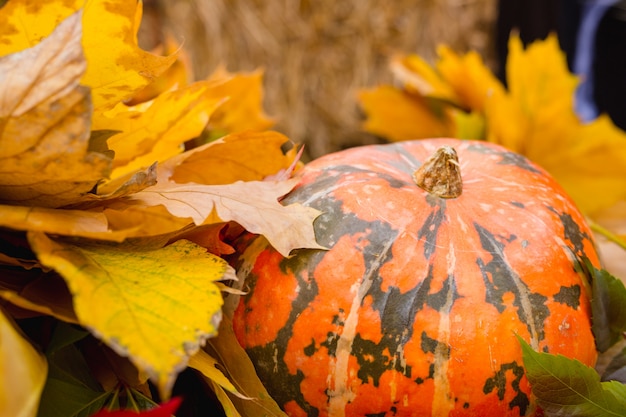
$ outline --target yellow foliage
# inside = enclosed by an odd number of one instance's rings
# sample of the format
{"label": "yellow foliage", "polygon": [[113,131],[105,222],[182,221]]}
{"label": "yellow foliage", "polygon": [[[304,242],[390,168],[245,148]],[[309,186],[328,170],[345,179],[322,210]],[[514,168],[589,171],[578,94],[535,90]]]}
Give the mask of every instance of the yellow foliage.
{"label": "yellow foliage", "polygon": [[[224,260],[206,250],[227,253],[233,249],[219,238],[226,222],[236,221],[251,232],[266,235],[285,256],[294,248],[317,247],[312,225],[318,211],[298,205],[282,206],[278,200],[296,184],[288,175],[297,163],[297,148],[277,132],[262,132],[274,123],[262,110],[262,72],[230,73],[220,69],[207,80],[188,83],[184,61],[170,44],[164,57],[139,49],[136,38],[142,11],[140,2],[122,0],[13,0],[0,9],[0,244],[0,298],[11,306],[10,314],[43,315],[84,327],[142,373],[147,373],[166,399],[177,376],[207,339],[216,335],[221,316],[221,287],[216,281],[236,278]],[[34,412],[45,380],[45,362],[41,365],[27,342],[7,333],[0,347],[0,357],[14,356],[24,366],[2,367],[6,379],[23,379],[14,395],[27,416]],[[233,392],[225,376],[208,371],[211,386]],[[108,389],[118,389],[122,375],[99,381]],[[43,371],[37,380],[26,374],[37,365]],[[205,246],[183,240],[186,235]],[[0,395],[8,393],[6,382]]]}
{"label": "yellow foliage", "polygon": [[364,126],[366,130],[394,141],[444,136],[452,136],[467,139],[482,139],[497,143],[526,156],[549,171],[574,199],[585,213],[591,215],[626,199],[626,133],[615,127],[606,115],[590,123],[581,123],[574,111],[573,101],[578,79],[569,72],[556,36],[550,36],[544,41],[537,41],[524,50],[520,38],[511,36],[507,66],[507,89],[502,85],[473,51],[461,56],[446,47],[438,48],[439,59],[432,68],[419,57],[412,55],[396,58],[391,63],[391,71],[401,84],[400,88],[382,86],[377,89],[361,92],[360,101],[367,116]]}
{"label": "yellow foliage", "polygon": [[170,180],[179,183],[194,183],[210,185],[230,184],[236,181],[258,181],[276,173],[287,166],[294,160],[296,148],[292,147],[288,152],[281,152],[281,146],[289,144],[289,139],[283,135],[273,131],[257,132],[252,130],[239,133],[234,133],[217,140],[196,148],[187,154],[173,170]]}
{"label": "yellow foliage", "polygon": [[2,33],[0,37],[0,56],[16,52],[34,46],[53,31],[59,23],[73,13],[80,10],[82,14],[84,33],[78,40],[82,40],[88,66],[80,84],[91,87],[93,103],[96,110],[105,109],[133,96],[166,70],[176,59],[175,55],[164,57],[154,55],[139,48],[136,37],[142,15],[142,3],[123,0],[69,0],[65,1],[51,0],[42,0],[35,2],[19,0],[7,3],[0,14],[0,26]]}
{"label": "yellow foliage", "polygon": [[48,367],[45,358],[38,352],[33,347],[16,328],[14,323],[0,310],[0,370],[0,415],[5,416],[33,417],[37,416],[40,395],[44,387]]}
{"label": "yellow foliage", "polygon": [[157,250],[131,251],[121,247],[91,244],[78,246],[51,240],[45,234],[33,232],[28,235],[31,246],[43,264],[58,271],[66,281],[73,296],[74,307],[80,323],[88,328],[122,356],[127,356],[154,379],[162,394],[167,397],[178,372],[186,366],[188,356],[196,352],[206,339],[216,334],[222,302],[218,287],[213,282],[224,277],[229,267],[225,261],[190,242],[181,240]]}
{"label": "yellow foliage", "polygon": [[0,201],[51,207],[59,207],[73,202],[92,189],[100,179],[108,175],[111,162],[109,157],[101,153],[90,151],[90,90],[78,84],[85,69],[85,63],[80,43],[81,33],[80,14],[74,14],[60,25],[55,32],[33,48],[0,58],[0,73],[7,74],[0,79],[0,118],[3,122],[0,132]]}
{"label": "yellow foliage", "polygon": [[120,102],[112,111],[94,117],[93,130],[107,130],[120,132],[110,137],[107,143],[110,149],[115,152],[111,177],[115,179],[148,167],[157,161],[163,161],[184,151],[184,142],[200,135],[207,124],[212,113],[226,98],[211,95],[206,86],[200,83],[196,83],[182,89],[163,93],[151,102],[128,108]]}
{"label": "yellow foliage", "polygon": [[426,98],[412,94],[407,91],[402,91],[390,86],[384,85],[368,90],[361,91],[359,96],[362,107],[368,117],[364,126],[367,131],[387,138],[394,141],[399,141],[436,136],[449,136],[453,132],[451,123],[446,115],[435,113],[430,107]]}

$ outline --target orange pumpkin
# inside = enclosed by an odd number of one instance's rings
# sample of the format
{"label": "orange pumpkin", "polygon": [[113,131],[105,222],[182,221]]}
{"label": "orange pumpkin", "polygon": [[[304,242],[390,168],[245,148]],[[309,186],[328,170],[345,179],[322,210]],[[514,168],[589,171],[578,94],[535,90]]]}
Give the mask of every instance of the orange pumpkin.
{"label": "orange pumpkin", "polygon": [[314,207],[323,213],[314,223],[317,240],[330,250],[299,250],[286,259],[274,250],[263,237],[248,235],[239,242],[240,255],[236,265],[249,293],[239,303],[233,319],[237,338],[247,351],[271,395],[290,416],[525,416],[538,414],[524,371],[517,334],[529,342],[536,350],[565,355],[593,366],[597,355],[591,330],[588,284],[578,269],[578,259],[584,256],[599,265],[589,229],[573,202],[545,171],[520,155],[486,142],[435,139],[354,148],[320,158],[298,172],[299,184],[283,201]]}

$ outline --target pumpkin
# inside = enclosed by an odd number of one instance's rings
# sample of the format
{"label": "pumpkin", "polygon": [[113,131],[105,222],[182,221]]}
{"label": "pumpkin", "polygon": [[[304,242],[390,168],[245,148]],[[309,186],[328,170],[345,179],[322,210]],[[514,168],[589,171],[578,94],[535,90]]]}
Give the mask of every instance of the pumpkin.
{"label": "pumpkin", "polygon": [[541,168],[519,155],[491,143],[448,139],[433,139],[353,148],[319,158],[298,171],[299,183],[284,199],[283,204],[298,203],[318,209],[322,213],[314,222],[316,239],[329,250],[298,250],[289,257],[280,256],[262,236],[248,235],[240,239],[236,266],[248,292],[237,305],[233,318],[235,334],[248,353],[269,393],[289,416],[517,416],[540,415],[524,373],[518,334],[536,350],[565,355],[593,366],[597,356],[590,322],[589,285],[579,268],[578,258],[585,257],[598,266],[591,233],[584,219],[564,190]]}

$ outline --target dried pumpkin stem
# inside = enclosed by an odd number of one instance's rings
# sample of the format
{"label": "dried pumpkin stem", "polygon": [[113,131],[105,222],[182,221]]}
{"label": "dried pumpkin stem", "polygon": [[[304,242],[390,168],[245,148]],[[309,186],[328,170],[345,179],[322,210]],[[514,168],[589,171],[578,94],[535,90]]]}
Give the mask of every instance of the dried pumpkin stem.
{"label": "dried pumpkin stem", "polygon": [[462,193],[462,181],[458,159],[455,149],[449,146],[442,146],[435,151],[413,175],[414,180],[419,187],[436,196],[447,199],[459,197]]}

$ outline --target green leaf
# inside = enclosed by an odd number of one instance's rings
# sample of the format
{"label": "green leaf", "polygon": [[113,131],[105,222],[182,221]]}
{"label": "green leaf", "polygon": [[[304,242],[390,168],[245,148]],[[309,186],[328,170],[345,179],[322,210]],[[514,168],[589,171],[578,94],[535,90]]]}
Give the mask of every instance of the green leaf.
{"label": "green leaf", "polygon": [[588,259],[583,259],[583,264],[592,278],[592,297],[591,301],[592,313],[592,330],[594,334],[598,351],[604,352],[624,337],[622,336],[626,330],[626,289],[623,282],[604,270],[595,268]]}
{"label": "green leaf", "polygon": [[94,391],[80,384],[77,384],[76,381],[59,379],[59,377],[50,377],[46,383],[41,399],[38,417],[89,417],[104,406],[111,393]]}
{"label": "green leaf", "polygon": [[38,416],[43,417],[87,417],[101,409],[112,393],[104,391],[89,371],[87,363],[82,353],[74,344],[89,334],[83,330],[73,326],[59,322],[56,327],[46,353],[49,364],[49,373],[42,393]]}
{"label": "green leaf", "polygon": [[626,386],[616,381],[606,382],[601,382],[600,377],[594,369],[585,365],[578,361],[564,356],[537,352],[520,337],[518,336],[522,348],[524,365],[527,377],[531,385],[532,391],[537,400],[538,405],[543,409],[546,416],[591,417],[622,416],[626,415]]}

